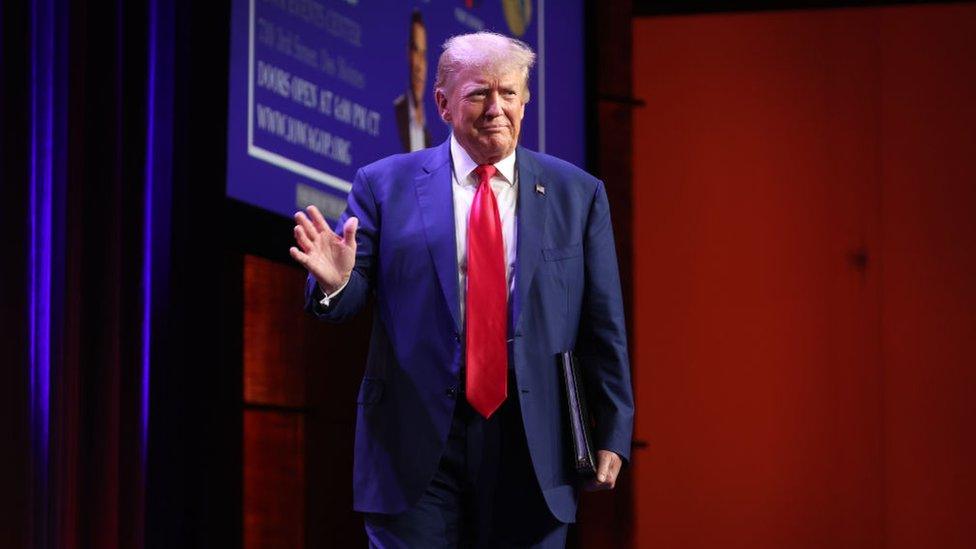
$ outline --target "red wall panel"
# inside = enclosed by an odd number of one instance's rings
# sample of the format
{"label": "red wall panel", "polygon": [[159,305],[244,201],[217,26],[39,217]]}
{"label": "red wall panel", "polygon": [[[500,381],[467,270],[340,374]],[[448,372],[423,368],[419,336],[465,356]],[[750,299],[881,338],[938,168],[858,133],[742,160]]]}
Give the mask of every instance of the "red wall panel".
{"label": "red wall panel", "polygon": [[882,43],[881,155],[884,184],[883,205],[883,303],[882,316],[885,374],[885,450],[887,539],[889,548],[972,547],[972,526],[976,518],[976,326],[976,5],[964,5],[882,11]]}
{"label": "red wall panel", "polygon": [[316,331],[310,328],[309,316],[303,314],[303,290],[306,273],[298,268],[251,255],[245,255],[244,263],[243,372],[243,398],[246,403],[298,407],[307,405],[306,391],[308,356],[319,349],[315,348]]}
{"label": "red wall panel", "polygon": [[305,418],[300,414],[258,410],[244,410],[243,479],[244,549],[305,548],[305,499],[306,489],[305,466]]}
{"label": "red wall panel", "polygon": [[369,313],[348,324],[336,325],[318,322],[303,311],[305,271],[295,266],[248,255],[243,257],[243,394],[244,418],[242,447],[244,468],[243,489],[244,547],[363,546],[365,539],[360,516],[352,511],[352,462],[357,392],[362,374],[369,333]]}
{"label": "red wall panel", "polygon": [[[973,480],[961,465],[975,456],[961,429],[973,413],[958,396],[973,389],[972,352],[962,345],[973,329],[973,251],[973,173],[972,112],[974,49],[964,38],[976,31],[972,5],[670,17],[636,20],[634,28],[634,88],[647,105],[635,112],[634,199],[635,388],[638,400],[637,437],[650,443],[634,459],[635,539],[639,547],[869,547],[950,546],[961,541],[959,527]],[[920,378],[917,361],[932,348],[943,361]],[[932,276],[944,284],[930,294],[920,282]],[[945,313],[948,327],[939,327],[923,314]],[[930,135],[916,130],[912,121],[929,120]],[[913,542],[901,528],[928,531]],[[913,98],[908,108],[892,100],[905,94]],[[900,257],[892,252],[904,245],[915,246]],[[930,474],[939,463],[949,470]]]}

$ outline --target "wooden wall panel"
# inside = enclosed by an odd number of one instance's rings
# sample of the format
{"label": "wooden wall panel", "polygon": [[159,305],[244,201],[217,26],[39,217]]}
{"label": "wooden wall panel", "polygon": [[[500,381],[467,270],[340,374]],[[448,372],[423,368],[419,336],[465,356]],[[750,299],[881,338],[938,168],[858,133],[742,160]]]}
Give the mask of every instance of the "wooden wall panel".
{"label": "wooden wall panel", "polygon": [[[280,528],[288,544],[281,547],[361,546],[365,544],[361,518],[352,511],[352,463],[357,391],[363,371],[371,318],[368,310],[350,323],[339,325],[320,323],[303,311],[305,271],[292,265],[248,255],[244,256],[244,335],[243,340],[244,374],[243,399],[246,417],[244,431],[245,491],[245,546],[263,547]],[[283,515],[279,499],[284,492],[290,499]]]}
{"label": "wooden wall panel", "polygon": [[244,343],[243,350],[244,372],[244,400],[249,403],[304,407],[306,400],[305,390],[307,357],[310,333],[308,326],[309,319],[302,314],[305,271],[287,267],[267,259],[246,255],[244,262]]}
{"label": "wooden wall panel", "polygon": [[244,410],[244,427],[245,437],[243,447],[244,549],[292,549],[305,547],[305,440],[304,419],[301,414],[260,410]]}

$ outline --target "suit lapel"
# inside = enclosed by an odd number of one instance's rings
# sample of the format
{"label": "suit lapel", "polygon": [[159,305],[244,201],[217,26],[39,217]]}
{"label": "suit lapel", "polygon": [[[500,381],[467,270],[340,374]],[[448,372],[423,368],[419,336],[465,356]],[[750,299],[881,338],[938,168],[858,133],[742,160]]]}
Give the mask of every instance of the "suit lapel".
{"label": "suit lapel", "polygon": [[545,185],[541,178],[541,169],[530,151],[519,146],[516,155],[519,178],[518,201],[517,262],[515,288],[513,299],[512,318],[513,333],[518,333],[521,314],[527,298],[527,293],[539,262],[541,246],[547,219],[548,208],[545,194],[536,191],[536,185]]}
{"label": "suit lapel", "polygon": [[460,319],[458,279],[457,251],[452,186],[449,140],[436,149],[430,160],[423,167],[424,172],[415,181],[418,204],[423,220],[428,248],[434,265],[437,277],[459,334],[462,326]]}

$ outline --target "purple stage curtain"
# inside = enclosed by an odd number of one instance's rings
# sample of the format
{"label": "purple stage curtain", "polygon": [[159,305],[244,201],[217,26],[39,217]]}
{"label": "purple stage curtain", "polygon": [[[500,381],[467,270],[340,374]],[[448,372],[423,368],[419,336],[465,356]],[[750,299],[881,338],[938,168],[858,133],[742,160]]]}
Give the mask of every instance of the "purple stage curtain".
{"label": "purple stage curtain", "polygon": [[172,48],[172,19],[155,2],[70,2],[63,0],[33,0],[25,4],[5,2],[2,10],[3,138],[2,230],[6,246],[3,262],[2,350],[5,428],[11,431],[3,450],[2,535],[4,547],[143,547],[145,543],[149,385],[155,298],[165,286],[165,269],[153,263],[169,240],[157,230],[167,224],[169,212],[153,200],[168,193],[168,118],[158,121],[167,108],[160,97],[172,104],[171,82],[160,82],[159,58]]}

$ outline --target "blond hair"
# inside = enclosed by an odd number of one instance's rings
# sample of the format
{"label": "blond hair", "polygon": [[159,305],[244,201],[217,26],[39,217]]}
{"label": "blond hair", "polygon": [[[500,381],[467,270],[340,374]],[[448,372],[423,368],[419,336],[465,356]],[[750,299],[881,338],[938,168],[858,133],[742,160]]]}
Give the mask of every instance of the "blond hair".
{"label": "blond hair", "polygon": [[438,62],[436,79],[434,88],[445,94],[455,75],[465,69],[475,67],[494,74],[504,74],[514,71],[522,72],[526,101],[528,101],[528,80],[530,68],[534,65],[536,56],[529,45],[524,42],[501,34],[489,32],[478,32],[451,37],[443,44],[443,51]]}

